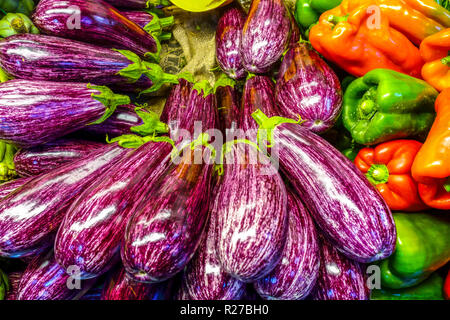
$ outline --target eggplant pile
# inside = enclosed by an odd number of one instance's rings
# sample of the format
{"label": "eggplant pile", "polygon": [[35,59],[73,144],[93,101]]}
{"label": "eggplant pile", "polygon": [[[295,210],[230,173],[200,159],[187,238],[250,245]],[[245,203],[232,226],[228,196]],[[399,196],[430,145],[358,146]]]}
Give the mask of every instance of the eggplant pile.
{"label": "eggplant pile", "polygon": [[[225,7],[217,25],[215,51],[220,72],[214,84],[188,73],[166,74],[159,62],[160,42],[169,39],[174,17],[163,16],[161,1],[153,1],[153,12],[147,0],[39,0],[30,17],[39,32],[14,34],[0,40],[0,165],[0,230],[0,299],[23,300],[290,300],[370,299],[370,290],[366,284],[365,266],[389,257],[395,250],[396,230],[391,211],[379,193],[353,164],[320,135],[335,125],[342,110],[342,90],[338,76],[310,46],[299,40],[300,32],[283,0],[253,0],[248,15],[234,4]],[[161,116],[148,109],[149,93],[168,92]]]}

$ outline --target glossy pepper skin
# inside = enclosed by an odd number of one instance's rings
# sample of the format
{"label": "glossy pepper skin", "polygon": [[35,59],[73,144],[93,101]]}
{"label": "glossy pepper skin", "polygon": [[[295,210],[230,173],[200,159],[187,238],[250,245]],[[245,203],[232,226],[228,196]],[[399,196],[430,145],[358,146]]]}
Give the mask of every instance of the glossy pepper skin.
{"label": "glossy pepper skin", "polygon": [[350,131],[353,138],[357,143],[365,145],[372,145],[395,139],[417,136],[424,136],[430,128],[435,118],[434,103],[438,93],[435,89],[424,81],[387,69],[377,69],[369,72],[363,77],[357,79],[349,85],[344,95],[343,110],[342,117],[345,128]]}
{"label": "glossy pepper skin", "polygon": [[446,300],[450,300],[450,270],[449,270],[446,277],[444,285],[444,290],[443,288],[444,294],[444,296]]}
{"label": "glossy pepper skin", "polygon": [[444,280],[442,276],[437,273],[433,273],[428,279],[416,286],[402,289],[388,289],[382,288],[379,290],[376,289],[371,291],[371,300],[443,300],[443,284]]}
{"label": "glossy pepper skin", "polygon": [[[423,63],[419,50],[404,33],[398,31],[386,12],[381,10],[374,15],[374,4],[377,0],[344,0],[339,6],[322,14],[317,24],[310,29],[309,39],[314,48],[327,59],[333,62],[352,75],[361,76],[374,69],[381,68],[390,69],[416,77],[421,77],[421,70]],[[410,22],[408,27],[412,27]]]}
{"label": "glossy pepper skin", "polygon": [[422,201],[419,196],[417,184],[413,179],[411,173],[411,167],[415,157],[422,145],[420,142],[413,140],[393,140],[379,145],[375,148],[365,148],[360,150],[354,161],[356,167],[366,174],[367,179],[378,189],[391,210],[408,211],[420,211],[428,208]]}
{"label": "glossy pepper skin", "polygon": [[420,45],[420,53],[424,61],[426,62],[422,69],[422,78],[425,80],[439,91],[450,88],[450,28],[447,28],[424,39]]}
{"label": "glossy pepper skin", "polygon": [[305,30],[309,29],[308,28],[319,20],[321,14],[326,11],[334,8],[341,4],[342,0],[297,0],[295,7],[295,18],[298,24]]}
{"label": "glossy pepper skin", "polygon": [[446,264],[450,259],[450,216],[444,214],[422,213],[394,213],[393,215],[397,230],[397,235],[396,248],[394,252],[389,258],[380,262],[381,276],[381,284],[382,288],[400,289],[414,286],[420,283],[426,279],[435,271]]}
{"label": "glossy pepper skin", "polygon": [[446,210],[450,210],[450,113],[450,88],[441,92],[435,103],[436,118],[429,132],[425,142],[416,157],[412,167],[412,174],[414,178],[419,184],[419,193],[423,201],[429,206],[437,209]]}

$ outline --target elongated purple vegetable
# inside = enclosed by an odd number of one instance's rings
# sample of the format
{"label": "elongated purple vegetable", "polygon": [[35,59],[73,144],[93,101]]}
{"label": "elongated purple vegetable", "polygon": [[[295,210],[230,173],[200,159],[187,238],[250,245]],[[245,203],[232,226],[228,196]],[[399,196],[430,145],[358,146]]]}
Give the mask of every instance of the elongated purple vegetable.
{"label": "elongated purple vegetable", "polygon": [[99,124],[86,126],[80,131],[91,135],[104,138],[107,134],[109,138],[112,138],[131,133],[131,128],[135,126],[139,126],[143,124],[143,121],[138,115],[135,111],[135,106],[131,105],[126,105],[122,106],[119,106],[111,116],[103,122]]}
{"label": "elongated purple vegetable", "polygon": [[243,282],[253,282],[265,276],[274,269],[280,260],[286,237],[288,219],[286,190],[283,182],[276,169],[264,154],[246,142],[229,142],[225,152],[224,175],[218,188],[215,205],[217,221],[216,238],[216,246],[218,258],[223,269],[234,277]]}
{"label": "elongated purple vegetable", "polygon": [[190,94],[193,86],[192,81],[180,77],[178,84],[173,87],[167,99],[163,110],[160,119],[163,122],[167,123],[175,120],[179,120],[178,115],[178,109],[185,109],[188,103]]}
{"label": "elongated purple vegetable", "polygon": [[317,236],[314,224],[307,211],[296,195],[289,191],[288,196],[289,228],[285,247],[280,262],[270,274],[255,283],[256,290],[264,299],[285,300],[298,300],[306,298],[314,287],[319,272],[320,258]]}
{"label": "elongated purple vegetable", "polygon": [[71,300],[80,293],[80,290],[87,290],[94,283],[91,281],[81,281],[80,280],[79,286],[71,282],[79,281],[75,273],[72,278],[55,260],[52,250],[36,257],[30,262],[23,274],[20,283],[17,296],[17,300]]}
{"label": "elongated purple vegetable", "polygon": [[156,14],[145,11],[122,11],[121,13],[127,18],[138,25],[147,32],[153,35],[153,36],[157,36],[160,41],[165,40],[169,40],[172,35],[168,32],[163,32],[163,30],[167,29],[174,24],[174,17],[172,16],[159,18]]}
{"label": "elongated purple vegetable", "polygon": [[171,287],[169,281],[163,283],[151,284],[134,281],[128,277],[124,268],[120,266],[111,274],[103,291],[101,296],[101,300],[165,300],[170,296],[169,293]]}
{"label": "elongated purple vegetable", "polygon": [[[155,185],[154,191],[142,208],[137,211],[128,223],[125,235],[124,245],[121,251],[122,260],[126,270],[135,280],[147,282],[160,282],[168,279],[183,270],[194,254],[201,240],[208,218],[209,197],[211,178],[210,149],[200,145],[183,148],[178,145],[179,150],[184,150],[181,158],[177,157],[165,174]],[[200,136],[202,143],[208,137]],[[200,158],[204,154],[206,158]]]}
{"label": "elongated purple vegetable", "polygon": [[321,238],[320,250],[321,256],[321,264],[318,279],[315,287],[312,293],[313,300],[369,300],[370,294],[370,290],[366,283],[363,265],[344,256],[322,237]]}
{"label": "elongated purple vegetable", "polygon": [[159,65],[141,60],[135,53],[125,50],[113,50],[82,42],[45,35],[21,34],[0,41],[0,66],[9,74],[17,78],[29,80],[39,80],[71,82],[88,82],[97,85],[105,85],[121,91],[137,91],[142,90],[146,92],[158,90],[162,84],[168,82],[177,83],[177,77],[164,73]]}
{"label": "elongated purple vegetable", "polygon": [[121,14],[130,20],[138,25],[143,29],[147,25],[153,20],[154,16],[146,11],[121,11]]}
{"label": "elongated purple vegetable", "polygon": [[238,121],[240,117],[240,97],[238,92],[235,86],[235,82],[223,74],[215,84],[215,93],[217,101],[217,106],[219,121],[218,126],[225,138],[227,135],[227,130],[232,131],[237,130]]}
{"label": "elongated purple vegetable", "polygon": [[190,262],[183,274],[183,285],[189,297],[194,300],[240,300],[246,292],[246,284],[226,273],[221,267],[217,257],[215,232],[216,226],[216,209],[212,209],[211,212],[210,222],[205,236],[194,257]]}
{"label": "elongated purple vegetable", "polygon": [[245,76],[246,71],[243,64],[240,52],[241,38],[242,31],[246,18],[243,12],[237,8],[229,8],[219,20],[216,32],[216,56],[218,63],[221,68],[230,78],[239,79]]}
{"label": "elongated purple vegetable", "polygon": [[67,208],[80,192],[106,172],[113,164],[124,156],[129,150],[113,145],[108,145],[80,160],[62,166],[49,173],[38,176],[14,191],[0,201],[0,256],[9,257],[20,257],[29,256],[40,252],[52,242],[53,238],[52,234],[56,231],[64,217]]}
{"label": "elongated purple vegetable", "polygon": [[25,177],[36,176],[40,174],[49,172],[54,169],[62,165],[84,157],[100,148],[105,144],[85,140],[69,139],[60,139],[28,149],[22,149],[17,152],[14,158],[14,162],[16,171],[20,176]]}
{"label": "elongated purple vegetable", "polygon": [[0,200],[8,195],[12,192],[20,187],[25,184],[33,178],[31,177],[27,177],[25,178],[20,178],[13,180],[0,184]]}
{"label": "elongated purple vegetable", "polygon": [[98,179],[88,188],[81,193],[68,210],[61,225],[58,230],[55,243],[55,255],[58,262],[63,268],[67,269],[71,266],[77,266],[80,271],[80,278],[85,279],[97,277],[111,268],[117,261],[119,257],[119,248],[124,236],[125,229],[129,219],[152,189],[154,184],[165,172],[170,163],[172,146],[166,142],[149,142],[130,153],[111,167],[110,174]]}
{"label": "elongated purple vegetable", "polygon": [[290,48],[284,57],[279,72],[276,88],[276,101],[280,107],[280,115],[286,117],[298,120],[299,116],[306,121],[303,126],[317,133],[324,132],[333,126],[341,112],[342,108],[342,92],[339,80],[334,72],[319,56],[310,46],[304,43],[298,43]]}
{"label": "elongated purple vegetable", "polygon": [[83,83],[73,83],[23,80],[11,80],[0,84],[0,139],[4,140],[22,147],[28,148],[54,140],[82,128],[90,123],[100,123],[112,114],[118,105],[125,105],[130,103],[129,97],[115,94],[106,87],[91,86]]}
{"label": "elongated purple vegetable", "polygon": [[10,287],[5,298],[5,300],[17,300],[17,297],[20,283],[23,273],[23,271],[18,272],[17,270],[16,272],[12,272],[8,274],[8,278],[10,283]]}
{"label": "elongated purple vegetable", "polygon": [[59,37],[72,39],[90,43],[104,45],[112,48],[129,50],[141,56],[155,56],[159,50],[159,42],[153,36],[146,32],[136,24],[125,17],[116,9],[109,4],[101,0],[41,0],[37,6],[32,17],[34,23],[41,32]]}
{"label": "elongated purple vegetable", "polygon": [[[343,155],[324,139],[295,123],[286,123],[287,121],[296,122],[293,120],[278,118],[267,119],[262,112],[256,111],[253,116],[262,127],[272,134],[269,143],[276,147],[271,150],[277,154],[283,171],[293,186],[311,214],[313,219],[322,232],[336,248],[348,257],[363,263],[368,263],[389,257],[394,252],[396,237],[396,230],[391,211],[382,197],[350,160]],[[264,138],[264,130],[259,137]]]}
{"label": "elongated purple vegetable", "polygon": [[291,18],[283,0],[253,0],[242,32],[241,49],[241,54],[244,66],[249,72],[256,73],[264,73],[270,70],[273,65],[281,58],[291,39]]}

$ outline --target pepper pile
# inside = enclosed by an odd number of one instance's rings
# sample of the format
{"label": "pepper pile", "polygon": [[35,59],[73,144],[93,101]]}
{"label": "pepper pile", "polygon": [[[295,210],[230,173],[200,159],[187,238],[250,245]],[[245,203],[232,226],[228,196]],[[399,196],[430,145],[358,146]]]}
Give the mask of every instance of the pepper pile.
{"label": "pepper pile", "polygon": [[[252,0],[247,11],[238,6],[246,1],[195,2],[172,1],[188,11],[209,10],[221,5],[216,34],[217,81],[213,84],[190,73],[168,74],[160,67],[161,43],[171,38],[170,29],[177,20],[168,14],[174,9],[168,0],[0,0],[0,299],[21,300],[163,300],[301,300],[441,300],[450,298],[450,1],[418,0],[298,0],[292,13],[283,0]],[[169,92],[161,115],[152,110],[152,94]],[[80,283],[75,290],[67,284],[75,277]]]}

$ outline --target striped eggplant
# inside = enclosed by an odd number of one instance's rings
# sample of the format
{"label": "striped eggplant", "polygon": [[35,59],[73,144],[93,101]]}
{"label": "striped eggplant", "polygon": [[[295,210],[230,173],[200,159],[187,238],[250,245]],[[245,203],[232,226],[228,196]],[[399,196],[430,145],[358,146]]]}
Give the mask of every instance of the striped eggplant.
{"label": "striped eggplant", "polygon": [[292,191],[288,190],[288,201],[289,223],[288,233],[285,247],[283,251],[281,261],[270,274],[255,283],[255,287],[260,296],[265,299],[276,300],[298,300],[306,298],[314,287],[319,272],[320,258],[317,236],[314,224],[306,209],[298,197]]}
{"label": "striped eggplant", "polygon": [[240,300],[246,291],[246,284],[228,274],[221,268],[216,251],[216,239],[215,235],[216,227],[216,209],[212,207],[210,221],[205,236],[194,257],[189,263],[183,274],[183,285],[189,297],[193,300]]}
{"label": "striped eggplant", "polygon": [[170,284],[171,280],[161,283],[155,284],[151,284],[135,281],[129,278],[124,268],[120,266],[111,274],[105,286],[101,295],[101,300],[166,300],[169,296],[171,286]]}
{"label": "striped eggplant", "polygon": [[258,109],[261,109],[266,114],[272,116],[278,116],[279,111],[277,106],[274,101],[274,87],[273,83],[269,77],[260,75],[250,75],[245,84],[242,98],[242,102],[239,121],[239,128],[245,131],[247,138],[252,141],[256,141],[256,136],[258,128],[258,125],[250,115]]}
{"label": "striped eggplant", "polygon": [[[92,281],[80,281],[77,274],[69,275],[55,260],[52,250],[35,257],[29,264],[22,275],[17,295],[17,300],[71,300],[80,293],[80,290],[87,290],[93,285]],[[75,281],[79,281],[78,285]]]}
{"label": "striped eggplant", "polygon": [[33,178],[31,177],[28,177],[24,178],[20,178],[13,180],[0,184],[0,200],[8,195],[12,192],[28,182]]}
{"label": "striped eggplant", "polygon": [[103,145],[102,143],[84,140],[72,139],[64,139],[55,140],[51,142],[28,149],[22,149],[17,152],[14,157],[14,162],[17,173],[22,177],[36,176],[40,174],[49,172],[54,169],[62,165],[76,160],[82,158],[95,151]]}
{"label": "striped eggplant", "polygon": [[186,288],[182,286],[180,286],[176,291],[173,297],[173,300],[180,301],[188,300],[192,300],[192,299],[189,295]]}
{"label": "striped eggplant", "polygon": [[143,124],[142,118],[136,113],[134,105],[124,105],[122,106],[118,106],[114,113],[107,119],[103,122],[99,124],[86,126],[80,131],[83,133],[87,133],[88,135],[104,139],[106,135],[111,138],[117,137],[122,135],[131,133],[131,128],[135,126],[139,126]]}
{"label": "striped eggplant", "polygon": [[214,205],[216,212],[217,223],[216,230],[216,248],[218,258],[223,269],[234,277],[243,282],[253,282],[265,276],[273,270],[280,260],[286,237],[288,222],[286,189],[283,181],[275,168],[265,155],[248,142],[228,142],[225,153],[223,166],[224,172],[217,193]]}
{"label": "striped eggplant", "polygon": [[167,123],[174,121],[179,119],[178,114],[179,109],[185,109],[188,103],[193,84],[192,85],[193,79],[188,79],[180,78],[179,83],[174,86],[171,91],[167,99],[160,118],[162,122]]}
{"label": "striped eggplant", "polygon": [[204,141],[209,138],[202,135],[189,146],[183,147],[185,142],[176,145],[182,156],[176,157],[162,178],[155,184],[154,191],[145,203],[143,207],[136,211],[127,226],[124,243],[121,249],[121,257],[126,270],[135,280],[145,282],[162,282],[172,277],[183,270],[194,254],[201,240],[208,218],[209,201],[212,167],[212,155],[209,148],[203,146]]}
{"label": "striped eggplant", "polygon": [[320,245],[321,265],[319,270],[319,274],[316,285],[311,295],[314,300],[369,300],[370,294],[370,290],[366,283],[366,278],[364,273],[365,269],[363,264],[357,262],[349,259],[343,255],[322,237],[320,237]]}
{"label": "striped eggplant", "polygon": [[333,70],[319,56],[307,43],[298,43],[289,49],[284,57],[280,68],[276,86],[276,101],[280,107],[280,115],[286,117],[296,119],[300,116],[304,121],[303,126],[316,133],[321,133],[326,131],[332,127],[335,123],[342,110],[342,92],[339,80]]}
{"label": "striped eggplant", "polygon": [[116,9],[109,4],[101,0],[41,0],[35,10],[32,17],[34,23],[42,33],[60,37],[107,46],[112,48],[129,50],[137,54],[142,57],[148,56],[156,58],[160,45],[157,39],[145,31],[136,24],[125,17]]}
{"label": "striped eggplant", "polygon": [[97,277],[110,269],[119,259],[119,248],[124,236],[126,225],[131,215],[135,212],[151,191],[154,184],[165,172],[171,160],[172,145],[166,142],[148,142],[124,157],[110,168],[110,173],[96,180],[85,190],[80,194],[67,211],[63,221],[58,230],[55,242],[55,253],[56,259],[61,266],[67,270],[71,266],[77,266],[82,280]]}
{"label": "striped eggplant", "polygon": [[237,127],[239,117],[240,113],[240,96],[236,87],[235,86],[237,83],[223,74],[218,80],[215,85],[215,89],[214,89],[217,101],[218,119],[218,126],[222,132],[223,136],[227,136],[227,130],[234,131]]}
{"label": "striped eggplant", "polygon": [[172,35],[168,32],[163,32],[163,30],[170,28],[174,23],[174,17],[172,16],[160,18],[154,13],[146,11],[122,11],[121,13],[127,18],[138,25],[147,32],[152,34],[153,36],[157,36],[160,41],[165,40],[169,40]]}
{"label": "striped eggplant", "polygon": [[127,96],[115,94],[107,87],[93,86],[83,83],[75,83],[40,81],[22,80],[11,80],[0,84],[0,139],[17,145],[24,148],[28,148],[48,142],[80,129],[91,123],[100,123],[112,114],[117,106],[129,104],[131,100]]}
{"label": "striped eggplant", "polygon": [[97,151],[79,160],[62,166],[46,174],[41,175],[33,179],[0,200],[0,256],[9,257],[19,257],[30,256],[41,252],[43,248],[53,243],[54,233],[63,219],[68,207],[75,199],[78,194],[107,171],[114,163],[125,156],[128,150],[114,144],[103,147]]}
{"label": "striped eggplant", "polygon": [[260,111],[256,111],[253,116],[260,126],[266,130],[261,131],[260,137],[263,138],[270,132],[269,142],[272,146],[272,156],[276,155],[284,173],[291,183],[311,214],[313,219],[323,233],[337,249],[351,259],[364,263],[368,263],[386,258],[392,254],[395,248],[396,236],[396,230],[392,214],[384,200],[378,192],[348,158],[343,155],[324,139],[299,125],[294,120],[282,118],[268,118]]}
{"label": "striped eggplant", "polygon": [[291,38],[291,18],[283,0],[253,0],[250,9],[248,16],[243,28],[240,50],[244,66],[249,72],[256,73],[265,73],[269,71],[274,64],[281,58],[289,43]]}
{"label": "striped eggplant", "polygon": [[240,47],[242,30],[246,19],[245,14],[239,9],[235,7],[232,7],[225,12],[218,22],[215,41],[216,41],[216,55],[217,61],[222,70],[232,79],[239,79],[244,77],[246,73],[240,53]]}
{"label": "striped eggplant", "polygon": [[17,300],[17,297],[20,283],[23,273],[23,271],[16,271],[8,274],[9,284],[9,289],[5,297],[5,300]]}
{"label": "striped eggplant", "polygon": [[24,34],[10,37],[0,41],[0,67],[14,77],[29,80],[44,80],[61,82],[83,82],[109,86],[119,91],[141,91],[148,92],[158,90],[163,84],[168,82],[177,83],[177,76],[164,73],[159,65],[141,60],[135,53],[125,50],[113,50],[82,42],[44,35]]}

